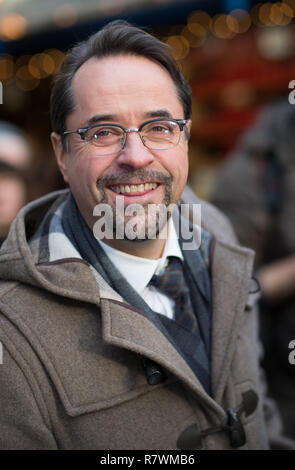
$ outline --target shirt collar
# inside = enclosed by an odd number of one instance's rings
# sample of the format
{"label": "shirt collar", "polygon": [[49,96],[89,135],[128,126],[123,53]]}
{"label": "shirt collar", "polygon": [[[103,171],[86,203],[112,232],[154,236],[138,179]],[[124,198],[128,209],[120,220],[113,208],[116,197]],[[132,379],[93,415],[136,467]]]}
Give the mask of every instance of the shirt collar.
{"label": "shirt collar", "polygon": [[174,256],[183,260],[182,252],[180,248],[176,231],[173,221],[170,218],[168,225],[168,233],[162,257],[156,260],[138,257],[115,249],[98,239],[97,240],[100,244],[112,262],[121,273],[128,281],[135,290],[140,296],[149,283],[154,274],[160,273],[167,264],[167,258],[170,256]]}

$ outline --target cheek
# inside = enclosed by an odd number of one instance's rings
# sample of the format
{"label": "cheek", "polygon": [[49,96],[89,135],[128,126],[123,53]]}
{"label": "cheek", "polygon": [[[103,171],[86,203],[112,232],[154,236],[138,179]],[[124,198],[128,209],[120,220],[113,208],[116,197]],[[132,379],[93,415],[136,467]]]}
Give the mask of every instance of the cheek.
{"label": "cheek", "polygon": [[172,169],[174,178],[176,183],[180,182],[178,183],[186,182],[186,181],[188,174],[188,160],[187,151],[184,149],[176,155],[174,160],[173,161],[172,165],[173,165]]}
{"label": "cheek", "polygon": [[181,152],[175,159],[173,166],[172,172],[173,177],[175,194],[175,198],[178,200],[182,193],[185,186],[187,182],[188,174],[188,157],[186,153],[185,152]]}
{"label": "cheek", "polygon": [[87,193],[95,193],[96,196],[97,189],[96,184],[97,180],[103,176],[108,169],[111,163],[110,159],[108,160],[101,158],[92,158],[85,152],[79,156],[80,158],[76,155],[74,159],[70,162],[68,166],[69,184],[71,188],[75,188],[76,190],[85,191],[85,189]]}
{"label": "cheek", "polygon": [[89,192],[91,192],[91,188],[92,186],[90,176],[90,172],[88,166],[86,162],[82,162],[82,160],[75,159],[72,160],[70,165],[67,166],[67,181],[72,192],[77,201],[84,200],[85,198],[89,198]]}

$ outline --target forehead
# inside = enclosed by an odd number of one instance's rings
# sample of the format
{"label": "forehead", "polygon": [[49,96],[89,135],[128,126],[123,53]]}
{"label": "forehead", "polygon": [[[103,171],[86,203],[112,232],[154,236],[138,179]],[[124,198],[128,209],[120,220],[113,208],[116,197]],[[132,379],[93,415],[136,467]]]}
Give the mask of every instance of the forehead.
{"label": "forehead", "polygon": [[183,109],[174,82],[164,67],[146,58],[128,55],[103,58],[91,58],[80,67],[74,77],[72,83],[75,105],[75,111],[79,111],[86,118],[90,118],[85,114],[110,114],[128,112],[138,114],[151,111],[155,109],[166,109],[175,117],[183,117]]}

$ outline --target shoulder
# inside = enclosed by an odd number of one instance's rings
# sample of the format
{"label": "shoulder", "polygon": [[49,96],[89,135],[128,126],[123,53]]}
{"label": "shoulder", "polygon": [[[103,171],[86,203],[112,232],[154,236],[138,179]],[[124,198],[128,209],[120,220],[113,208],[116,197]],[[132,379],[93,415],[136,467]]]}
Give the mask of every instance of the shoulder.
{"label": "shoulder", "polygon": [[201,207],[201,226],[218,240],[222,242],[237,245],[238,241],[232,226],[229,220],[224,213],[223,213],[216,207],[212,204],[197,197],[195,193],[187,186],[186,186],[182,194],[180,202],[186,204],[190,204],[190,212],[197,208],[197,207]]}

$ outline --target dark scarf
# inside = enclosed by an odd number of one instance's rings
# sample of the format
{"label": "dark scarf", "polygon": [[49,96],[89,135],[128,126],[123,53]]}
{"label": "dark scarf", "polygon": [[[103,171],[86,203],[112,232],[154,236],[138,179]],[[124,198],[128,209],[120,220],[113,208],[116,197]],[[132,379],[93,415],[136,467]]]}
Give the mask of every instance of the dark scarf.
{"label": "dark scarf", "polygon": [[[83,259],[90,263],[109,285],[128,303],[143,312],[146,316],[162,333],[173,345],[190,366],[202,384],[205,390],[210,394],[211,387],[210,382],[210,330],[211,320],[210,316],[211,305],[210,280],[208,270],[200,250],[183,250],[184,261],[184,272],[191,294],[191,298],[200,326],[197,337],[189,332],[179,328],[175,321],[153,311],[133,288],[108,257],[79,212],[71,192],[64,208],[62,223],[64,232],[79,252]],[[203,246],[209,247],[210,235],[206,232],[202,232]],[[183,246],[183,241],[180,237],[180,245]]]}

